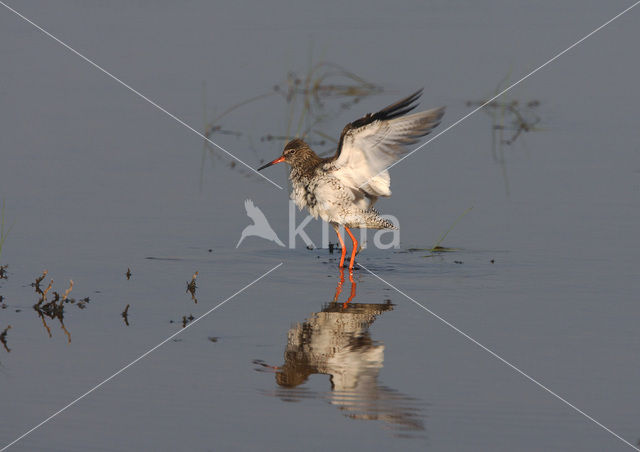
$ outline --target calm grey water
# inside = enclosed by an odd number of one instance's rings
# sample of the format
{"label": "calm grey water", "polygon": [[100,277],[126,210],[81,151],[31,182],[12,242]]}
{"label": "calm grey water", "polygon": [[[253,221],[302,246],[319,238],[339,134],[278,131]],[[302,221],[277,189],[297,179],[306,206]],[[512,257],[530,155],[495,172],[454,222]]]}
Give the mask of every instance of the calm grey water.
{"label": "calm grey water", "polygon": [[[285,241],[288,225],[287,193],[230,165],[223,153],[203,154],[203,140],[0,6],[0,193],[10,231],[0,257],[9,277],[0,281],[0,332],[11,324],[0,352],[0,447],[4,446],[178,330],[189,316],[200,316],[279,263],[281,267],[17,443],[11,450],[372,450],[631,450],[628,446],[541,389],[365,271],[356,271],[353,302],[343,310],[353,284],[347,279],[337,304],[332,302],[340,276],[328,250],[287,249],[255,237],[234,248],[247,223],[243,202],[250,197]],[[491,117],[481,110],[391,170],[393,197],[378,206],[399,219],[401,230],[400,250],[365,249],[358,261],[635,445],[640,439],[640,316],[637,250],[640,225],[640,152],[637,42],[640,10],[633,10],[512,90],[504,101],[539,101],[537,131],[522,133],[513,144],[494,149]],[[304,75],[311,61],[330,61],[385,89],[326,119],[322,130],[336,138],[345,123],[424,86],[423,108],[447,105],[443,129],[472,109],[466,102],[489,98],[503,79],[515,81],[628,6],[630,2],[443,2],[270,3],[139,2],[13,1],[13,7],[197,129],[230,106],[284,84],[289,71]],[[246,105],[225,117],[220,126],[244,136],[214,133],[212,139],[254,167],[280,154],[281,140],[260,141],[260,136],[286,134],[289,112],[277,94]],[[75,282],[62,324],[31,309],[39,297],[30,285],[45,268],[59,294]],[[468,207],[473,206],[441,244],[458,251],[436,255],[412,248],[430,248]],[[196,304],[184,289],[194,272],[198,270]],[[266,174],[286,188],[286,170],[275,166]],[[319,242],[318,223],[308,231]],[[128,327],[120,316],[128,304]],[[81,310],[77,300],[91,298]]]}

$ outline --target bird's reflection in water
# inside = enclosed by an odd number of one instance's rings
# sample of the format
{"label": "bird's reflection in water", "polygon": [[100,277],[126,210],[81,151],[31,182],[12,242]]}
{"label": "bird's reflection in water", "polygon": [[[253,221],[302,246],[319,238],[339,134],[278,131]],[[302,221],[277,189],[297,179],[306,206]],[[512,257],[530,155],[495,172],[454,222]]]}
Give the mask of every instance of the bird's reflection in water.
{"label": "bird's reflection in water", "polygon": [[[350,277],[352,287],[348,302],[342,303],[336,302],[345,279],[341,277],[333,302],[326,304],[320,312],[313,313],[308,319],[295,325],[289,330],[283,366],[275,367],[256,361],[265,369],[273,370],[278,387],[272,395],[287,401],[297,401],[308,398],[324,398],[342,411],[345,416],[354,419],[383,421],[397,436],[421,436],[424,428],[421,402],[379,383],[379,374],[384,362],[384,345],[372,339],[369,328],[377,318],[387,311],[391,311],[394,305],[389,301],[379,304],[356,303],[352,301],[355,295],[355,281]],[[301,386],[314,374],[330,375],[331,391],[327,393],[316,393]]]}

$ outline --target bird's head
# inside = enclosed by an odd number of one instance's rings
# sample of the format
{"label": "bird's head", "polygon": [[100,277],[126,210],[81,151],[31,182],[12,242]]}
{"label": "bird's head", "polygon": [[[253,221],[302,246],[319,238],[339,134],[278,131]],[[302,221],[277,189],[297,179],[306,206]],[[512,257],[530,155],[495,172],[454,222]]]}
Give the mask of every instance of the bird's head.
{"label": "bird's head", "polygon": [[285,146],[282,155],[276,159],[258,168],[258,171],[279,163],[285,162],[293,166],[297,165],[317,157],[311,149],[303,140],[297,138],[288,142]]}

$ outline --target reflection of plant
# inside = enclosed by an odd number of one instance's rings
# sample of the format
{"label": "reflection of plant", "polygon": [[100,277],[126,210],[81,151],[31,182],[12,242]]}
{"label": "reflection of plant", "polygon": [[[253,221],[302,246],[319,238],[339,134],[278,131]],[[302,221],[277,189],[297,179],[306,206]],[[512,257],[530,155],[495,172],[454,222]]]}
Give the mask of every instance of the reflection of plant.
{"label": "reflection of plant", "polygon": [[[222,122],[231,113],[242,107],[268,98],[277,97],[287,106],[287,113],[280,130],[265,134],[259,137],[260,142],[285,142],[296,136],[303,138],[312,145],[325,146],[329,140],[337,145],[337,141],[322,129],[323,124],[356,104],[365,97],[382,92],[382,88],[365,80],[361,77],[337,64],[323,61],[316,63],[310,62],[307,73],[300,75],[293,71],[288,72],[284,79],[276,84],[267,92],[244,100],[226,109],[209,122],[206,117],[207,106],[204,104],[205,114],[204,135],[209,138],[216,134],[220,135],[224,134],[247,139],[253,150],[253,138],[248,133],[229,129]],[[204,145],[201,172],[207,155],[213,159],[221,159],[215,148],[205,141]],[[249,176],[253,174],[237,165],[235,161],[228,161],[227,166]]]}
{"label": "reflection of plant", "polygon": [[5,207],[5,202],[3,199],[2,203],[2,207],[0,209],[0,257],[1,255],[3,246],[6,239],[13,226],[9,227],[5,232],[5,217],[4,213]]}
{"label": "reflection of plant", "polygon": [[78,300],[69,297],[74,285],[73,280],[70,280],[69,286],[62,295],[55,291],[52,292],[52,300],[48,300],[48,294],[53,286],[53,280],[52,278],[47,287],[43,289],[40,285],[48,274],[46,269],[41,276],[35,278],[35,282],[30,284],[40,298],[37,303],[33,305],[33,308],[39,316],[48,335],[51,339],[52,335],[51,330],[46,321],[46,317],[58,320],[62,329],[67,337],[69,344],[71,341],[71,336],[64,323],[64,310],[66,304],[75,304],[79,309],[84,309],[90,300],[88,297]]}

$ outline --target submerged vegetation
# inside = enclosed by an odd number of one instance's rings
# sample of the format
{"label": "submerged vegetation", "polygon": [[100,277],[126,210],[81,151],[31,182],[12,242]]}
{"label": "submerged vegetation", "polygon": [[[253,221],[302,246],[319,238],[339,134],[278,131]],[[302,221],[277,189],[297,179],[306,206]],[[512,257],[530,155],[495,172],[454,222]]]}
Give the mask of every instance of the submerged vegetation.
{"label": "submerged vegetation", "polygon": [[[65,323],[65,316],[68,312],[69,305],[74,305],[79,309],[85,309],[92,300],[88,297],[78,299],[71,297],[75,284],[73,280],[69,280],[68,286],[57,290],[54,279],[49,277],[49,271],[44,269],[41,274],[35,277],[31,283],[21,287],[32,287],[37,297],[32,308],[36,313],[48,337],[53,339],[54,333],[49,321],[57,321],[67,340],[66,343],[71,343],[71,334]],[[190,294],[191,300],[197,304],[196,294],[197,288],[196,281],[199,273],[197,271],[192,274],[191,280],[186,283],[187,288],[186,292]],[[192,314],[185,314],[178,320],[170,320],[169,323],[180,323],[183,329],[197,318]],[[11,351],[7,344],[6,338],[11,326],[7,326],[4,330],[0,330],[0,343],[7,352]],[[130,326],[129,316],[131,304],[127,303],[120,315],[125,325]],[[11,307],[4,296],[0,294],[0,309],[5,310]],[[0,267],[0,276],[6,278],[4,267]],[[15,312],[19,313],[23,311],[22,307],[16,305]],[[125,276],[131,276],[131,271],[129,267]]]}
{"label": "submerged vegetation", "polygon": [[[38,276],[31,285],[40,299],[32,306],[40,318],[49,337],[53,337],[50,327],[47,323],[46,318],[58,320],[61,328],[65,334],[69,343],[71,342],[71,335],[64,323],[65,306],[68,304],[74,304],[80,309],[84,309],[90,300],[89,296],[79,300],[69,297],[74,285],[73,279],[69,281],[69,287],[61,294],[56,291],[52,291],[54,281],[52,278],[48,285],[43,289],[40,284],[43,282],[48,274],[48,270],[44,270],[42,275]],[[51,298],[49,301],[49,292],[51,292]]]}
{"label": "submerged vegetation", "polygon": [[[65,315],[70,304],[80,309],[85,309],[91,301],[89,297],[78,299],[71,297],[74,286],[74,281],[69,279],[69,285],[63,290],[55,290],[54,279],[48,279],[49,272],[45,270],[28,285],[33,288],[37,298],[32,308],[36,313],[49,338],[53,338],[53,332],[49,322],[56,319],[67,340],[67,343],[71,343],[71,334],[65,323]],[[196,281],[199,272],[195,272],[187,283],[187,291],[194,303],[198,303],[195,297],[197,288]],[[0,333],[0,343],[7,352],[11,351],[7,343],[7,333],[12,328],[9,324]],[[192,314],[187,314],[177,321],[172,320],[168,323],[180,323],[183,328],[197,318]],[[127,304],[120,315],[126,326],[130,326],[129,319],[131,304]],[[10,307],[3,295],[0,295],[0,309],[4,310]],[[3,265],[0,269],[0,276],[6,279]],[[14,312],[19,313],[24,310],[18,306]],[[213,339],[209,338],[214,343],[218,338]],[[126,272],[130,275],[130,269]]]}
{"label": "submerged vegetation", "polygon": [[[54,336],[47,320],[57,320],[69,343],[71,343],[71,335],[64,322],[67,305],[74,305],[81,309],[85,309],[90,301],[89,297],[78,299],[72,298],[70,295],[74,287],[74,281],[69,279],[69,285],[63,290],[58,291],[54,289],[54,280],[50,279],[48,283],[44,280],[48,277],[48,271],[44,270],[41,275],[37,276],[31,284],[37,297],[36,301],[32,306],[43,326],[49,338]],[[6,343],[6,335],[11,326],[8,326],[0,335],[0,341],[7,352],[10,351]],[[9,307],[3,296],[0,296],[0,309],[6,309]],[[22,308],[15,308],[16,313],[22,312]]]}

